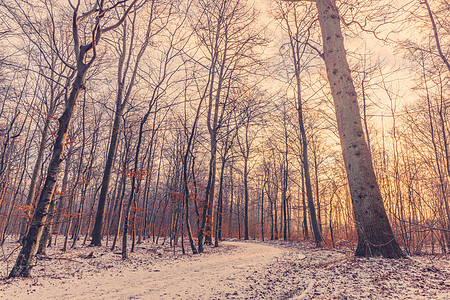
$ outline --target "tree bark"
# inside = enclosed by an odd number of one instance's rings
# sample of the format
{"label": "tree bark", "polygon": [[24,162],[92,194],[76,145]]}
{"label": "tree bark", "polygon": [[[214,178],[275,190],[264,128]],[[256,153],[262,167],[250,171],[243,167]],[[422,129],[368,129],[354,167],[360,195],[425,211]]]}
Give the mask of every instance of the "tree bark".
{"label": "tree bark", "polygon": [[405,257],[399,246],[393,233],[386,213],[383,201],[375,175],[369,150],[364,135],[357,98],[357,94],[354,87],[344,45],[344,39],[341,31],[339,11],[334,0],[316,0],[323,42],[323,54],[334,103],[343,156],[348,178],[358,238],[358,244],[355,254],[357,256],[383,256],[387,258],[398,258]]}

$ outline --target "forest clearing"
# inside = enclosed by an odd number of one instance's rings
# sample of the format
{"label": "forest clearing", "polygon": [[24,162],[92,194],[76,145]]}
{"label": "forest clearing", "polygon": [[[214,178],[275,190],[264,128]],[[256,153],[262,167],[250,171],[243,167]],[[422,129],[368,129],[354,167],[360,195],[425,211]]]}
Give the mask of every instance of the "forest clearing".
{"label": "forest clearing", "polygon": [[[130,254],[130,260],[122,261],[120,253],[113,253],[107,248],[78,247],[68,252],[62,252],[56,247],[49,248],[49,256],[39,258],[32,279],[3,279],[0,283],[0,294],[2,299],[188,299],[426,299],[450,299],[450,261],[448,256],[416,256],[407,259],[395,260],[379,258],[354,258],[350,250],[317,249],[311,242],[291,242],[273,241],[264,243],[256,241],[225,241],[220,248],[207,247],[202,255],[182,255],[180,246],[156,245],[149,240],[137,246],[136,251]],[[13,261],[10,257],[7,263],[3,260],[0,266],[0,276],[4,277]],[[9,242],[3,251],[10,250]]]}
{"label": "forest clearing", "polygon": [[91,298],[92,289],[98,298],[305,298],[379,298],[445,299],[449,297],[450,203],[450,1],[441,0],[0,0],[0,232],[2,292],[9,297]]}

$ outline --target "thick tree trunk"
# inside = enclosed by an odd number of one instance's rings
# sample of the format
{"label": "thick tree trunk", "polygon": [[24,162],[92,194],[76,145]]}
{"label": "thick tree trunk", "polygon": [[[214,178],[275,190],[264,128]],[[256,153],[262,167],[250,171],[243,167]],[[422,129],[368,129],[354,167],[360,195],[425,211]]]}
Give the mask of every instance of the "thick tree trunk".
{"label": "thick tree trunk", "polygon": [[336,5],[335,0],[316,0],[323,42],[323,56],[334,102],[343,155],[350,189],[358,238],[358,244],[355,256],[377,256],[381,255],[388,258],[400,258],[404,255],[397,242],[390,226],[374,171],[369,150],[364,136],[357,97],[346,56],[344,41],[341,30],[339,12]]}

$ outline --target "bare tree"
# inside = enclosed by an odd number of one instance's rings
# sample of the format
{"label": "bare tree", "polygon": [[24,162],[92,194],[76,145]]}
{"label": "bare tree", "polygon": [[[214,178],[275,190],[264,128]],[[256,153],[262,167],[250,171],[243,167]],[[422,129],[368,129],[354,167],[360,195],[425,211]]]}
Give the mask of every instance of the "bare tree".
{"label": "bare tree", "polygon": [[[300,131],[303,169],[306,192],[312,227],[316,244],[320,245],[322,241],[322,237],[316,215],[316,211],[314,203],[310,171],[310,164],[308,156],[308,142],[304,119],[304,101],[302,93],[302,85],[301,72],[305,69],[306,65],[312,59],[304,58],[307,56],[306,51],[310,42],[309,39],[311,35],[312,28],[316,18],[309,3],[303,7],[299,7],[296,5],[291,5],[287,7],[280,6],[281,16],[285,30],[288,34],[289,38],[289,44],[291,55],[291,59],[294,66],[295,89],[296,97],[295,106],[298,116],[298,123]],[[319,209],[318,207],[320,217],[320,206]],[[316,200],[319,204],[319,199]]]}
{"label": "bare tree", "polygon": [[370,152],[364,136],[356,93],[346,55],[343,36],[341,30],[339,12],[335,0],[316,0],[323,41],[323,56],[334,102],[343,155],[349,183],[358,237],[358,245],[355,255],[360,256],[375,256],[380,255],[390,258],[399,258],[404,256],[391,229],[373,167]]}
{"label": "bare tree", "polygon": [[[97,47],[103,34],[119,26],[125,19],[137,0],[132,1],[130,5],[118,21],[112,25],[108,26],[102,22],[106,12],[110,11],[112,8],[105,7],[104,0],[96,3],[92,9],[79,16],[79,10],[81,2],[80,0],[74,5],[70,4],[73,10],[72,21],[72,30],[74,46],[75,62],[73,69],[71,85],[67,87],[68,91],[65,110],[59,120],[59,125],[55,142],[53,148],[52,157],[48,167],[46,179],[41,193],[27,234],[23,241],[23,245],[16,262],[8,277],[29,277],[35,258],[39,243],[48,214],[50,204],[54,191],[66,143],[67,136],[77,103],[78,97],[85,87],[85,81],[87,73],[97,57]],[[94,20],[90,34],[91,34],[88,44],[80,45],[80,34],[79,27],[80,23],[94,16]]]}
{"label": "bare tree", "polygon": [[[140,47],[134,63],[130,59],[135,55],[134,50],[137,32],[135,30],[135,24],[137,16],[135,11],[131,22],[131,29],[128,28],[126,20],[123,23],[123,31],[121,41],[120,53],[118,62],[117,85],[116,105],[112,130],[108,149],[108,154],[103,175],[102,184],[97,208],[97,212],[94,227],[92,233],[91,246],[101,246],[106,201],[109,189],[110,178],[116,155],[118,138],[120,130],[123,113],[132,95],[138,73],[139,63],[148,45],[153,34],[151,26],[156,16],[153,11],[155,7],[156,1],[152,0],[150,3],[150,14],[148,17],[148,23],[145,37],[143,42]],[[130,33],[130,38],[127,37]]]}
{"label": "bare tree", "polygon": [[217,161],[217,147],[220,131],[233,106],[230,100],[230,92],[239,80],[245,74],[244,70],[249,70],[258,63],[255,48],[263,43],[260,32],[254,30],[252,26],[256,21],[256,14],[248,1],[224,0],[219,1],[199,0],[198,4],[200,20],[195,23],[194,30],[202,47],[202,51],[206,54],[205,61],[199,61],[208,71],[207,83],[204,88],[207,101],[206,125],[209,135],[209,144],[210,157],[207,186],[205,192],[205,201],[202,213],[201,225],[198,236],[199,252],[203,252],[203,242],[212,245],[213,215],[215,193]]}

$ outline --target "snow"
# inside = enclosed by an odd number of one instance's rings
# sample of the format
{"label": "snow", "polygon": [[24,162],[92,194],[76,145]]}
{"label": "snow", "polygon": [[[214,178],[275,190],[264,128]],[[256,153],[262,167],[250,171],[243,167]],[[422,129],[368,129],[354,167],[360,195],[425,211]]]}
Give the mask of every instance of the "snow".
{"label": "snow", "polygon": [[48,256],[40,258],[32,271],[33,277],[24,279],[5,279],[18,252],[8,256],[17,244],[9,241],[3,248],[3,255],[0,265],[0,299],[230,299],[433,299],[450,299],[450,264],[448,256],[425,256],[399,260],[354,258],[349,252],[314,248],[310,243],[241,241],[233,240],[223,242],[219,248],[206,247],[206,253],[198,255],[182,255],[179,247],[174,248],[167,245],[157,245],[147,239],[131,254],[129,260],[123,261],[119,253],[112,253],[108,247],[78,247],[64,253],[57,247],[48,248]]}

